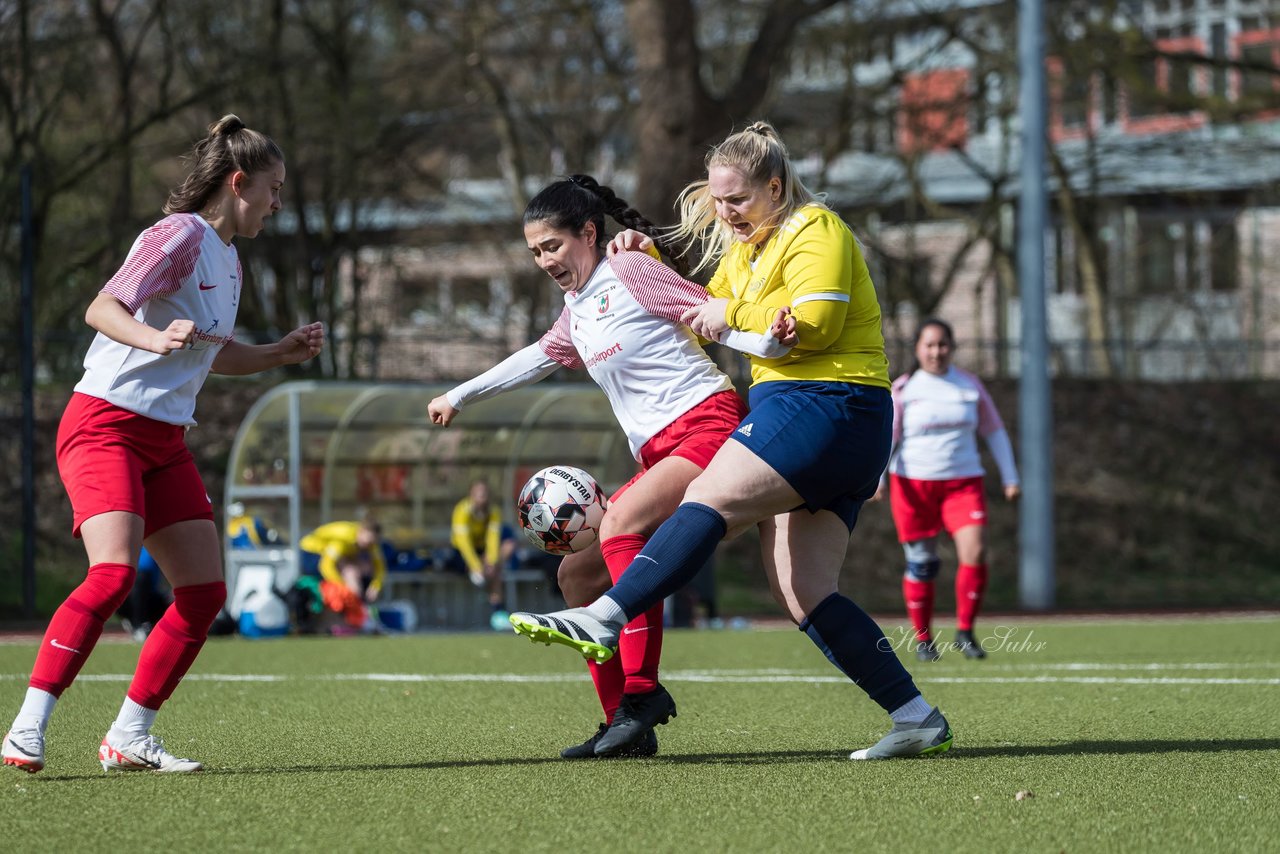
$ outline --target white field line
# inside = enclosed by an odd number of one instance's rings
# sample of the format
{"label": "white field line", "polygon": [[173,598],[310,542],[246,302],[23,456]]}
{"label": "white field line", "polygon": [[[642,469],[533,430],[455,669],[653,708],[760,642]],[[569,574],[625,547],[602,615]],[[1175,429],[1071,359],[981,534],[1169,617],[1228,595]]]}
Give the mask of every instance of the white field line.
{"label": "white field line", "polygon": [[[323,674],[295,676],[264,674],[196,674],[187,675],[186,681],[242,683],[309,682],[463,683],[538,684],[574,683],[587,681],[587,677],[580,674],[541,673],[537,674],[487,673],[426,674],[422,673],[369,673]],[[1236,685],[1280,686],[1280,678],[1164,676],[1064,676],[1042,674],[1026,676],[920,676],[919,681],[929,684],[1050,684],[1211,686]],[[844,676],[782,671],[729,671],[692,670],[664,672],[663,678],[672,682],[724,683],[729,684],[780,684],[784,683],[837,684],[849,682]],[[115,683],[132,681],[132,674],[81,674],[78,681]],[[0,674],[0,680],[25,680],[28,674]]]}

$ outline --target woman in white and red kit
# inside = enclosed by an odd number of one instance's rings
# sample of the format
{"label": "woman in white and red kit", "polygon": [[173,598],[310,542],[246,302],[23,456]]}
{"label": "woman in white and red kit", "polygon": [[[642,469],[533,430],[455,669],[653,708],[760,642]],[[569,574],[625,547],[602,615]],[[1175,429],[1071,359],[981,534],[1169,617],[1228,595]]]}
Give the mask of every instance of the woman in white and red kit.
{"label": "woman in white and red kit", "polygon": [[[605,234],[605,217],[662,241],[658,229],[605,186],[582,174],[544,187],[530,202],[524,214],[524,238],[535,262],[563,291],[565,306],[557,321],[540,340],[429,403],[429,413],[434,423],[448,426],[466,405],[545,378],[561,367],[587,371],[607,397],[641,471],[612,495],[600,528],[599,546],[563,558],[557,575],[561,590],[570,605],[587,604],[628,566],[656,528],[675,510],[686,487],[704,468],[746,414],[746,405],[680,317],[688,309],[708,301],[705,288],[683,279],[645,251],[606,253],[618,249]],[[565,759],[652,756],[659,748],[653,729],[676,715],[674,700],[658,680],[663,628],[661,601],[629,623],[613,659],[588,664],[606,720],[588,740],[560,751]],[[719,343],[758,355],[782,355],[790,350],[794,324],[780,311],[769,334],[730,332]]]}
{"label": "woman in white and red kit", "polygon": [[83,539],[89,565],[86,579],[54,613],[38,652],[23,705],[3,741],[3,763],[34,773],[45,767],[45,731],[55,705],[93,650],[105,623],[130,593],[142,545],[154,556],[172,588],[175,599],[146,640],[121,711],[100,744],[99,760],[105,770],[200,771],[201,763],[171,755],[150,731],[157,712],[192,665],[226,597],[219,536],[208,496],[184,437],[193,420],[197,394],[209,373],[243,375],[309,359],[321,351],[325,334],[318,322],[302,326],[271,345],[249,345],[233,340],[243,274],[232,239],[257,237],[267,217],[278,211],[285,174],[284,156],[274,142],[230,114],[215,123],[191,152],[191,172],[165,203],[165,217],[137,237],[124,262],[87,309],[86,322],[97,332],[85,359],[85,371],[61,419],[57,437],[57,465],[74,510],[73,534]]}
{"label": "woman in white and red kit", "polygon": [[987,515],[977,437],[984,438],[1000,472],[1005,499],[1013,502],[1020,494],[1020,483],[1009,438],[992,399],[978,377],[953,365],[954,337],[949,323],[932,317],[919,326],[915,340],[916,369],[898,378],[891,387],[894,405],[894,448],[887,471],[892,515],[907,559],[902,592],[915,633],[917,658],[928,662],[940,656],[931,629],[936,579],[940,564],[936,549],[938,534],[944,527],[954,540],[959,564],[955,581],[956,605],[955,647],[972,659],[987,655],[973,635],[973,625],[980,608],[988,577],[985,537]]}

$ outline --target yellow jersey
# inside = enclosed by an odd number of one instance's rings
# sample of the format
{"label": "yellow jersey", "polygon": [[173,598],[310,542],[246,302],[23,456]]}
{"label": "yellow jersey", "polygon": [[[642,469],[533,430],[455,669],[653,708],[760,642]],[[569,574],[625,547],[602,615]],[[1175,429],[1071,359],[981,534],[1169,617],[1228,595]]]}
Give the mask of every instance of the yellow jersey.
{"label": "yellow jersey", "polygon": [[361,526],[358,522],[346,521],[336,521],[321,526],[302,538],[299,545],[302,550],[320,555],[319,571],[324,579],[337,583],[343,583],[338,567],[339,561],[366,558],[369,562],[373,572],[369,587],[377,592],[381,590],[386,575],[386,564],[380,543],[367,550],[361,550],[357,544],[357,536]]}
{"label": "yellow jersey", "polygon": [[[475,515],[469,496],[458,502],[453,510],[451,526],[451,544],[459,551],[470,572],[482,572],[484,564],[496,564],[499,559],[502,524],[501,515],[498,509],[491,504],[487,514]],[[480,557],[481,549],[484,556]]]}
{"label": "yellow jersey", "polygon": [[774,231],[754,258],[757,246],[736,243],[721,260],[707,289],[713,297],[728,298],[725,319],[732,328],[766,334],[779,307],[790,306],[797,325],[798,344],[787,354],[774,360],[750,356],[752,384],[777,380],[845,382],[891,388],[882,330],[880,310],[867,265],[849,227],[833,212],[816,204],[802,207]]}

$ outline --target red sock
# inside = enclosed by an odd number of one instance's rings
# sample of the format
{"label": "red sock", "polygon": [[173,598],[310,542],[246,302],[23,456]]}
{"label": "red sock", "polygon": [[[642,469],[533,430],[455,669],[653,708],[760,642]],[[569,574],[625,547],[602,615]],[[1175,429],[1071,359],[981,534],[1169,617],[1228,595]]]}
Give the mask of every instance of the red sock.
{"label": "red sock", "polygon": [[611,723],[618,707],[624,690],[625,678],[620,655],[616,655],[603,664],[588,660],[587,665],[600,701],[604,714],[606,723]]}
{"label": "red sock", "polygon": [[972,629],[973,623],[980,609],[988,577],[988,570],[986,564],[969,565],[961,564],[958,568],[955,584],[956,600],[956,620],[957,630],[968,631]]}
{"label": "red sock", "polygon": [[[624,629],[619,641],[618,657],[622,660],[626,693],[644,693],[656,689],[663,638],[663,603],[659,601],[647,611],[632,620]],[[615,583],[648,541],[646,537],[636,534],[623,534],[601,542],[601,551]]]}
{"label": "red sock", "polygon": [[148,636],[142,648],[137,669],[127,694],[130,699],[148,709],[156,710],[168,699],[197,656],[204,643],[211,625],[226,600],[226,587],[223,581],[175,588],[173,602]]}
{"label": "red sock", "polygon": [[931,638],[930,630],[935,598],[935,585],[933,581],[917,581],[904,576],[902,586],[906,608],[918,641],[927,643]]}
{"label": "red sock", "polygon": [[90,567],[84,582],[74,590],[56,611],[51,619],[34,663],[29,685],[58,697],[70,685],[93,650],[102,632],[104,623],[123,603],[131,591],[136,572],[135,568],[127,564],[101,563]]}

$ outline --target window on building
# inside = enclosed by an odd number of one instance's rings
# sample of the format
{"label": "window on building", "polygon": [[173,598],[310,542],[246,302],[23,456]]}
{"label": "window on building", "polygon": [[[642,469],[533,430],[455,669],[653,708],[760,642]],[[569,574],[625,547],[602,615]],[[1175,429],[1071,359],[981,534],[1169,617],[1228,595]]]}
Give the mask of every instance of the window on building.
{"label": "window on building", "polygon": [[1239,243],[1234,211],[1218,210],[1169,215],[1163,212],[1138,212],[1137,269],[1136,291],[1143,296],[1201,290],[1230,291],[1239,288]]}
{"label": "window on building", "polygon": [[1240,270],[1239,237],[1234,218],[1219,220],[1210,224],[1208,253],[1209,257],[1210,289],[1217,291],[1226,291],[1239,289]]}
{"label": "window on building", "polygon": [[1180,58],[1170,58],[1168,63],[1167,90],[1173,109],[1186,109],[1190,107],[1193,96],[1193,81],[1196,65],[1192,60]]}
{"label": "window on building", "polygon": [[1069,128],[1080,128],[1085,126],[1088,120],[1091,85],[1090,75],[1084,74],[1066,74],[1062,83],[1062,96],[1060,108],[1062,126]]}
{"label": "window on building", "polygon": [[1251,44],[1242,45],[1240,49],[1240,57],[1242,64],[1256,66],[1258,68],[1246,68],[1241,75],[1241,98],[1264,98],[1273,95],[1276,74],[1267,67],[1273,67],[1273,50],[1270,42],[1260,42]]}
{"label": "window on building", "polygon": [[1139,59],[1133,82],[1128,87],[1128,113],[1130,118],[1144,118],[1162,113],[1158,89],[1157,60],[1153,55]]}
{"label": "window on building", "polygon": [[1227,44],[1226,27],[1224,23],[1218,22],[1211,25],[1210,46],[1210,51],[1215,63],[1212,71],[1211,86],[1211,94],[1216,97],[1225,99],[1228,95],[1228,78],[1227,69],[1221,64],[1227,60]]}
{"label": "window on building", "polygon": [[1187,288],[1189,272],[1188,234],[1185,223],[1160,217],[1154,217],[1139,221],[1138,264],[1137,292],[1143,295],[1154,295],[1183,291]]}

